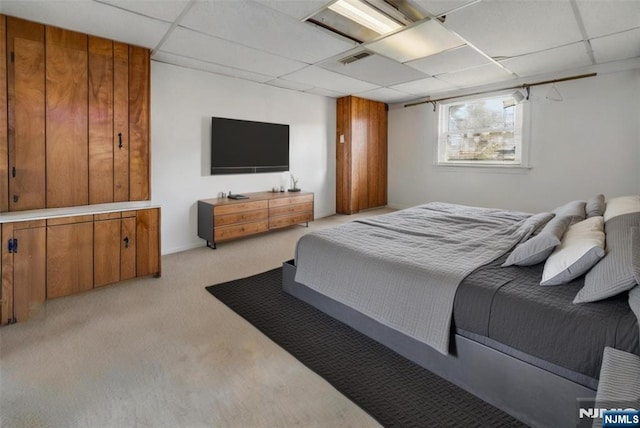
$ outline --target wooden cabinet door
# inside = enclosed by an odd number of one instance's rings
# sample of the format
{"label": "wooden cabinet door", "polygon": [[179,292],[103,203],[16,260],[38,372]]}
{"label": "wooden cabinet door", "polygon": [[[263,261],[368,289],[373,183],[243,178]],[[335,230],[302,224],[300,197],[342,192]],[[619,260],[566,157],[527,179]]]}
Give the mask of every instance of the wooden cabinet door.
{"label": "wooden cabinet door", "polygon": [[[4,178],[8,177],[8,120],[6,107],[7,105],[7,64],[6,47],[7,43],[6,38],[6,17],[0,14],[0,106],[3,106],[0,110],[0,212],[4,212],[9,210],[8,197],[8,185],[9,181]],[[2,318],[0,307],[0,321]]]}
{"label": "wooden cabinet door", "polygon": [[94,287],[100,286],[120,281],[120,249],[121,227],[121,219],[117,219],[100,221],[95,221],[94,226],[94,251],[93,255],[94,263]]}
{"label": "wooden cabinet door", "polygon": [[68,207],[88,204],[88,164],[88,70],[87,35],[47,26],[46,31],[46,169],[47,207]]}
{"label": "wooden cabinet door", "polygon": [[45,73],[45,29],[43,25],[7,16],[7,82],[8,164],[9,202],[8,207],[10,211],[16,211],[45,208]]}
{"label": "wooden cabinet door", "polygon": [[150,69],[150,54],[148,49],[130,46],[129,51],[129,169],[130,175],[129,186],[129,200],[148,200],[150,195],[149,186],[149,135]]}
{"label": "wooden cabinet door", "polygon": [[113,45],[114,55],[114,131],[113,137],[114,157],[114,202],[129,201],[129,46],[115,41]]}
{"label": "wooden cabinet door", "polygon": [[[0,324],[5,324],[17,321],[25,321],[31,317],[45,301],[46,295],[46,256],[45,252],[46,232],[43,221],[35,221],[32,222],[6,223],[2,225],[2,235],[3,239],[2,252],[2,305],[0,309]],[[13,241],[10,247],[9,240]]]}
{"label": "wooden cabinet door", "polygon": [[120,280],[124,280],[134,278],[136,277],[136,254],[137,250],[136,227],[136,217],[123,217],[121,227],[120,252]]}
{"label": "wooden cabinet door", "polygon": [[46,247],[47,269],[47,298],[52,298],[64,296],[87,290],[93,288],[93,221],[80,222],[47,226],[47,243]]}
{"label": "wooden cabinet door", "polygon": [[14,238],[18,244],[14,256],[13,276],[14,280],[14,315],[17,322],[24,321],[34,314],[44,302],[46,297],[46,286],[45,265],[46,261],[45,252],[46,232],[44,226],[39,228],[14,230]]}
{"label": "wooden cabinet door", "polygon": [[160,209],[147,209],[137,211],[136,231],[137,259],[136,265],[137,276],[143,276],[154,274],[159,275],[161,270],[160,261]]}
{"label": "wooden cabinet door", "polygon": [[88,143],[89,151],[89,204],[108,203],[114,201],[114,148],[113,139],[114,117],[114,71],[113,42],[109,40],[90,36],[88,40],[88,67],[89,89],[88,110],[89,123],[88,125],[89,139]]}

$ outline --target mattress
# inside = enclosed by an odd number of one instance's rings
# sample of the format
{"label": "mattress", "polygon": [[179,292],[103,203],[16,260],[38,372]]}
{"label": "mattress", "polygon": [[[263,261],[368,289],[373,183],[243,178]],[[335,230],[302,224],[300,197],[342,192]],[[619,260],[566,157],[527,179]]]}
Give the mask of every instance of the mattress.
{"label": "mattress", "polygon": [[507,255],[478,269],[464,279],[458,288],[454,302],[453,325],[458,334],[477,341],[577,382],[594,388],[597,384],[604,348],[609,347],[640,355],[638,320],[629,307],[627,293],[600,302],[584,304],[572,304],[573,299],[584,283],[584,276],[568,284],[557,286],[539,286],[544,264],[526,267],[500,267]]}

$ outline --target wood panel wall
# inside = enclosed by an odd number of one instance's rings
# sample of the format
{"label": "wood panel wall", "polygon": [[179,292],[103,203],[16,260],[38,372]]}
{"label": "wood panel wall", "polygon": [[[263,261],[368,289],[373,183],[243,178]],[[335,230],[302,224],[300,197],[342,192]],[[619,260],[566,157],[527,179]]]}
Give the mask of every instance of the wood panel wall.
{"label": "wood panel wall", "polygon": [[150,62],[149,57],[150,53],[147,49],[129,46],[129,160],[130,179],[129,184],[129,200],[148,200],[150,195],[149,184],[150,180],[149,159],[149,130],[150,76]]}
{"label": "wood panel wall", "polygon": [[0,14],[0,105],[5,106],[0,113],[0,212],[63,207],[150,199],[150,53],[148,49],[32,22]]}
{"label": "wood panel wall", "polygon": [[113,127],[114,117],[113,98],[114,69],[113,50],[113,41],[90,36],[88,40],[88,74],[88,95],[89,122],[88,126],[89,138],[89,204],[95,204],[112,202],[114,198],[114,154]]}
{"label": "wood panel wall", "polygon": [[7,50],[12,53],[11,62],[13,66],[7,68],[7,83],[8,143],[8,167],[11,172],[15,167],[15,174],[8,172],[9,180],[9,210],[16,211],[42,208],[46,206],[45,189],[45,29],[43,25],[7,16]]}
{"label": "wood panel wall", "polygon": [[89,202],[88,184],[89,180],[88,168],[89,164],[88,141],[88,68],[87,35],[75,32],[47,26],[46,31],[46,151],[47,163],[56,167],[46,169],[47,197],[47,207],[63,207],[85,205]]}
{"label": "wood panel wall", "polygon": [[[8,109],[0,110],[0,159],[3,161],[0,161],[0,212],[8,211],[9,207],[8,202],[8,162],[5,160],[8,160]],[[6,17],[0,14],[0,82],[7,82],[7,77],[6,23]],[[0,83],[0,106],[7,106],[7,85]]]}
{"label": "wood panel wall", "polygon": [[129,88],[129,49],[128,45],[114,41],[113,48],[114,58],[113,71],[114,132],[113,136],[114,158],[114,186],[113,193],[115,202],[129,201]]}

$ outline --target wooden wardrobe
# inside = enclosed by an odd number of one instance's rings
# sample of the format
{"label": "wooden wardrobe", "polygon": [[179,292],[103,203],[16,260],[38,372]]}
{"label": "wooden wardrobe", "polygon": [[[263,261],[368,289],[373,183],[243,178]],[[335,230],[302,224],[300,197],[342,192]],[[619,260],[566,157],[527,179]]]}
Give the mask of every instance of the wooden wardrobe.
{"label": "wooden wardrobe", "polygon": [[352,96],[337,99],[336,174],[336,212],[342,214],[351,214],[368,209],[387,205],[387,113],[388,109],[385,103],[368,100]]}
{"label": "wooden wardrobe", "polygon": [[73,294],[136,277],[160,274],[160,208],[149,204],[127,204],[131,201],[150,201],[150,53],[148,49],[0,14],[0,244],[0,325],[22,322],[33,316],[46,300]]}

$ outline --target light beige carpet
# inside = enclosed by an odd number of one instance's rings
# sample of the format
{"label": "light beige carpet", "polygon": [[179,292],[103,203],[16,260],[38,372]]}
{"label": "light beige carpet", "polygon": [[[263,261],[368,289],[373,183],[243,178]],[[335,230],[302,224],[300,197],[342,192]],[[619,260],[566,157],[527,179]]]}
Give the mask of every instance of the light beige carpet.
{"label": "light beige carpet", "polygon": [[[366,427],[378,425],[368,415],[208,293],[204,286],[252,275],[276,267],[293,256],[295,242],[303,233],[354,219],[358,216],[335,216],[313,222],[309,228],[298,227],[219,245],[217,250],[202,248],[164,256],[162,278],[136,279],[73,296],[48,301],[35,320],[0,328],[0,427],[318,427]],[[388,211],[379,210],[360,214],[364,216]]]}

